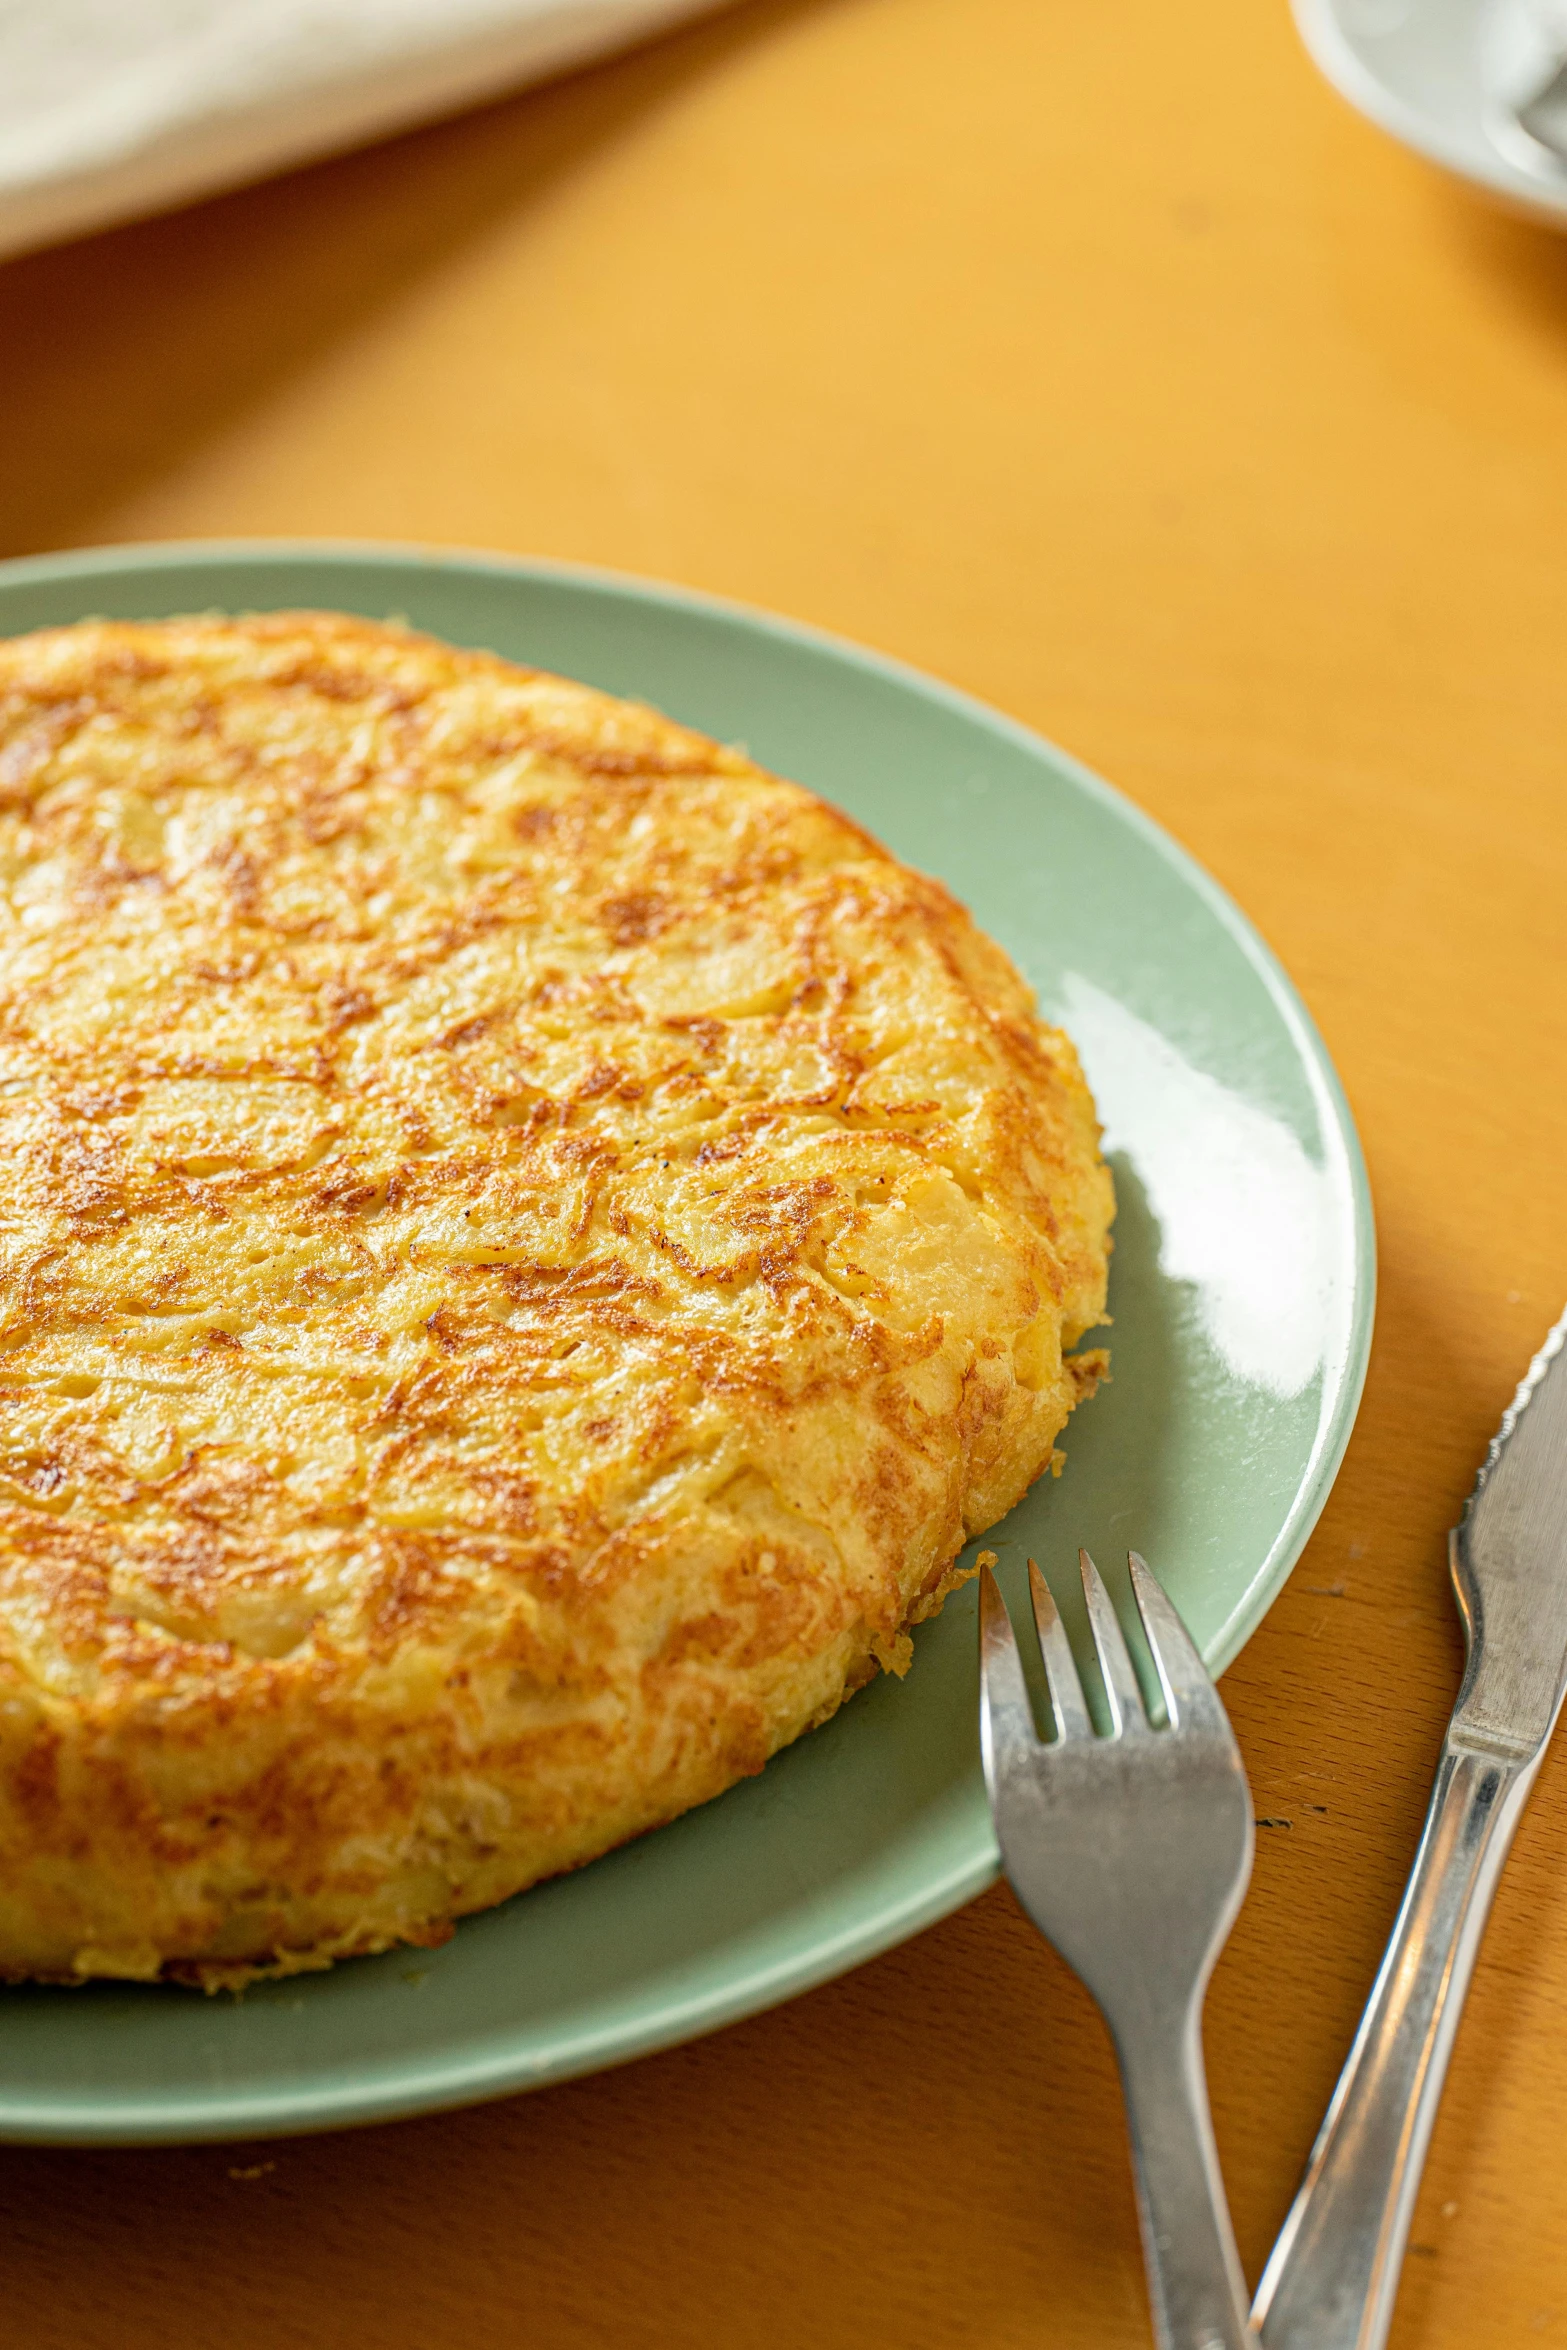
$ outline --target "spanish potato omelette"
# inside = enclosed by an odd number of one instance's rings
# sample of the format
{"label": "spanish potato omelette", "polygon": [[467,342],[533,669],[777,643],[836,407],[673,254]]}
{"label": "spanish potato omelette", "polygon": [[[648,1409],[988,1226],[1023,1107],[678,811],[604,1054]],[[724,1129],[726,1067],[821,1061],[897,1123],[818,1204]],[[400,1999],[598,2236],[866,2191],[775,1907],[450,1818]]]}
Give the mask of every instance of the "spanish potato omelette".
{"label": "spanish potato omelette", "polygon": [[451,1921],[675,1815],[757,1768],[878,1668],[904,1669],[909,1625],[941,1604],[958,1550],[1027,1489],[1104,1358],[1066,1352],[1102,1317],[1111,1192],[1076,1055],[958,905],[808,793],[643,708],[393,628],[321,614],[62,628],[0,646],[0,1243],[0,1970],[15,1976],[178,1975],[210,1986],[448,1933]]}

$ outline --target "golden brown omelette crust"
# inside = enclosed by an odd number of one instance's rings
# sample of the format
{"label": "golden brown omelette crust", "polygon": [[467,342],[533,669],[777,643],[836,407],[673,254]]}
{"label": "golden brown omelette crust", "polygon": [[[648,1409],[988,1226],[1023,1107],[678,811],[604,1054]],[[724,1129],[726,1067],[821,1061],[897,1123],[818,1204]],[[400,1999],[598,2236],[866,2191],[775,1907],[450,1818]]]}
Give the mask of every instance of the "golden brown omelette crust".
{"label": "golden brown omelette crust", "polygon": [[396,629],[327,614],[64,628],[0,646],[0,1973],[233,1980],[446,1934],[450,1922],[717,1794],[909,1651],[904,1628],[939,1604],[957,1549],[1022,1495],[1103,1359],[1062,1355],[1103,1314],[1110,1188],[1077,1058],[959,906],[811,795],[646,709]]}

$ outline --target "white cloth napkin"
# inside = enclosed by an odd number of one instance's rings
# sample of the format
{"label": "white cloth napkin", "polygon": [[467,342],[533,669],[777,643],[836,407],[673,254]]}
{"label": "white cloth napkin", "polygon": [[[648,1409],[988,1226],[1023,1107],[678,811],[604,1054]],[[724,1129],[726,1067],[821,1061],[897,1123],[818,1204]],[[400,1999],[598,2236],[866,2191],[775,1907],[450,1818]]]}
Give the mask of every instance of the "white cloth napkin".
{"label": "white cloth napkin", "polygon": [[719,5],[719,0],[0,0],[0,256],[185,201],[547,76]]}

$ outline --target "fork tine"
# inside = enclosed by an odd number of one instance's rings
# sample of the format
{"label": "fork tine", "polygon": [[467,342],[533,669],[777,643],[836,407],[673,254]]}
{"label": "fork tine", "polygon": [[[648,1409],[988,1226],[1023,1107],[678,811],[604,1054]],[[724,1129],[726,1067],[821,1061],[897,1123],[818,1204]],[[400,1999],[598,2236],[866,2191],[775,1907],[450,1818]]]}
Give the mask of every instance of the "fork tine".
{"label": "fork tine", "polygon": [[1127,1554],[1135,1598],[1166,1700],[1172,1727],[1229,1730],[1224,1708],[1200,1655],[1177,1611],[1140,1554],[1132,1550]]}
{"label": "fork tine", "polygon": [[1115,1610],[1100,1575],[1086,1549],[1079,1549],[1079,1563],[1091,1627],[1112,1718],[1112,1734],[1136,1735],[1149,1729],[1141,1691]]}
{"label": "fork tine", "polygon": [[1038,1744],[1032,1711],[1017,1644],[1006,1606],[991,1568],[987,1564],[980,1569],[980,1629],[981,1745],[985,1776],[994,1800],[998,1762]]}
{"label": "fork tine", "polygon": [[1091,1736],[1092,1724],[1084,1699],[1071,1648],[1049,1587],[1032,1557],[1028,1564],[1033,1612],[1059,1739]]}

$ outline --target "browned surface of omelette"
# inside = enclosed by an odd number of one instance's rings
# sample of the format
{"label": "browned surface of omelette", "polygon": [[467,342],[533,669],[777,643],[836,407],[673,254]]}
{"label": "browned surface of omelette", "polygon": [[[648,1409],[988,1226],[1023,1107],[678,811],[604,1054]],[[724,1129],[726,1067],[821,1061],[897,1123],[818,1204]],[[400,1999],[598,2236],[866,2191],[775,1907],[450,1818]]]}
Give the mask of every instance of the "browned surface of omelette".
{"label": "browned surface of omelette", "polygon": [[326,614],[79,626],[0,644],[0,1973],[232,1980],[445,1934],[450,1921],[702,1802],[827,1715],[879,1665],[904,1670],[907,1626],[939,1604],[956,1553],[1035,1479],[1103,1358],[1062,1356],[1103,1314],[1111,1191],[1077,1058],[959,906],[814,797],[643,708],[395,629]]}

